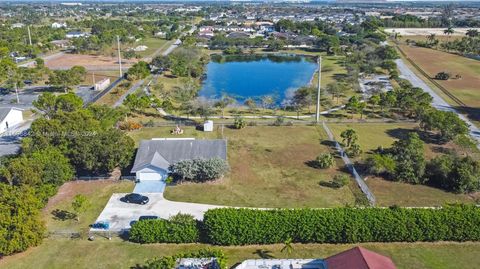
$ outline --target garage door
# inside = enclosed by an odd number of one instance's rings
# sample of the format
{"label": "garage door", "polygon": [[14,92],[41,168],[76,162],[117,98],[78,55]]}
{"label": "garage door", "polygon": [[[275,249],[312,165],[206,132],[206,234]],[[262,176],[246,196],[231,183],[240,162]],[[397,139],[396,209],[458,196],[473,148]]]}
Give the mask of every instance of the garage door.
{"label": "garage door", "polygon": [[155,180],[161,180],[162,178],[161,174],[157,173],[140,173],[139,178],[140,181]]}

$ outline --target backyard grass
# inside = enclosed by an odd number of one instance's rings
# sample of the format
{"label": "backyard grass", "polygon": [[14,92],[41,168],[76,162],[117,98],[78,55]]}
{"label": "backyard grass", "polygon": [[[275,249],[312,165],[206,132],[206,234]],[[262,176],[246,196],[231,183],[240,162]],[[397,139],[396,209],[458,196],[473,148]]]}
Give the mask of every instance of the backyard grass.
{"label": "backyard grass", "polygon": [[42,245],[19,254],[0,260],[0,267],[13,269],[32,268],[46,268],[50,269],[65,268],[131,268],[138,264],[144,264],[145,260],[208,247],[218,248],[223,250],[227,256],[227,263],[230,268],[246,259],[279,258],[324,258],[359,245],[376,252],[391,257],[398,269],[452,269],[470,269],[480,262],[480,243],[473,243],[469,242],[461,243],[446,242],[438,243],[370,243],[353,245],[349,244],[293,244],[293,252],[289,255],[281,251],[283,245],[248,246],[228,247],[219,247],[200,244],[152,244],[144,245],[121,241],[115,238],[111,241],[98,237],[95,241],[62,239],[46,239]]}
{"label": "backyard grass", "polygon": [[[390,206],[394,205],[405,206],[440,206],[449,203],[459,202],[464,203],[475,203],[478,197],[468,195],[456,194],[428,186],[422,185],[414,185],[403,183],[389,181],[379,178],[368,178],[367,183],[377,200],[377,206]],[[380,146],[388,148],[397,140],[418,127],[418,123],[361,123],[351,124],[331,123],[327,124],[334,134],[337,140],[341,143],[340,133],[344,130],[351,128],[357,132],[358,136],[358,142],[363,152],[360,156],[354,159],[360,162]],[[457,152],[459,152],[458,146],[452,143],[448,143],[445,145],[427,144],[425,148],[425,154],[428,159],[432,158],[439,154],[444,148],[453,149]]]}
{"label": "backyard grass", "polygon": [[[340,173],[343,166],[340,159],[337,159],[337,166],[330,169],[321,170],[310,167],[308,163],[316,158],[317,154],[332,151],[330,147],[325,144],[327,137],[321,127],[309,126],[285,126],[281,127],[265,126],[249,126],[244,129],[238,130],[227,128],[219,128],[209,134],[196,131],[192,128],[185,128],[184,137],[211,138],[225,137],[228,142],[228,160],[231,167],[231,173],[224,178],[212,183],[184,184],[166,187],[165,197],[170,200],[225,205],[255,207],[329,207],[349,205],[355,204],[356,185],[352,184],[339,189],[321,186],[321,182],[330,181],[334,175]],[[157,137],[169,137],[172,127],[160,127],[158,128],[147,128],[129,133],[136,140]]]}
{"label": "backyard grass", "polygon": [[[78,233],[85,234],[89,229],[89,225],[95,222],[96,219],[107,203],[113,193],[119,193],[132,192],[134,185],[133,181],[104,180],[93,180],[91,181],[74,181],[66,183],[61,187],[56,195],[50,199],[48,204],[43,211],[43,216],[48,232],[57,233]],[[71,204],[76,194],[81,194],[86,196],[88,200],[89,206],[87,211],[79,215],[78,222],[74,216]]]}

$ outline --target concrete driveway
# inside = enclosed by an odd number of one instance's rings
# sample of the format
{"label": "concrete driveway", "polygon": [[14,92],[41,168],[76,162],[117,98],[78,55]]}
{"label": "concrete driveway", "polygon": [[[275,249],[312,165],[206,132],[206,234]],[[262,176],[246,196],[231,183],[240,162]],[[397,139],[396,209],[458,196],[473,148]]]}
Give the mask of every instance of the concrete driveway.
{"label": "concrete driveway", "polygon": [[[164,198],[162,193],[143,193],[150,198],[149,204],[143,205],[132,204],[119,201],[127,193],[117,193],[112,195],[106,206],[96,221],[108,221],[110,224],[110,231],[115,232],[120,232],[130,229],[130,222],[134,220],[138,220],[140,216],[157,216],[160,218],[166,219],[179,213],[189,214],[194,216],[197,220],[202,220],[205,212],[210,209],[225,207],[212,205],[191,203],[169,201]],[[91,229],[91,231],[105,231],[98,229]]]}

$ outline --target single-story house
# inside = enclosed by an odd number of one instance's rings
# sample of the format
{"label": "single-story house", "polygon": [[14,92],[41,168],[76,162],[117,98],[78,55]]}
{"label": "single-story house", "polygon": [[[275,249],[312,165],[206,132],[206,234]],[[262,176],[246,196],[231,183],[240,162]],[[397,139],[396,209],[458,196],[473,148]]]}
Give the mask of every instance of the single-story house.
{"label": "single-story house", "polygon": [[256,259],[246,260],[239,264],[235,269],[274,269],[278,268],[283,269],[283,268],[296,269],[396,269],[396,267],[390,258],[379,254],[361,247],[353,248],[324,259]]}
{"label": "single-story house", "polygon": [[165,180],[168,175],[170,165],[183,160],[220,158],[227,161],[227,144],[226,140],[220,139],[215,139],[211,140],[205,139],[201,139],[197,140],[192,138],[188,138],[174,139],[163,139],[141,140],[131,172],[134,173],[137,181],[158,180]]}
{"label": "single-story house", "polygon": [[2,133],[6,131],[10,128],[23,122],[23,110],[18,108],[0,108],[0,133]]}

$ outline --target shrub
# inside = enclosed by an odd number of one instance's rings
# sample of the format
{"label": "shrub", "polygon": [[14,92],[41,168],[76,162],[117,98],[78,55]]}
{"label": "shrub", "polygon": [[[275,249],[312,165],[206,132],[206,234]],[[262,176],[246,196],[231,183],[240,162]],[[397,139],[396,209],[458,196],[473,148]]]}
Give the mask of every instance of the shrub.
{"label": "shrub", "polygon": [[131,131],[136,130],[141,128],[142,126],[141,124],[133,121],[124,121],[119,123],[119,128],[122,130]]}
{"label": "shrub", "polygon": [[291,238],[293,242],[310,243],[346,243],[369,242],[462,241],[480,241],[480,209],[473,205],[456,205],[454,206],[447,206],[441,209],[411,208],[350,208],[261,210],[226,208],[208,210],[204,216],[204,227],[208,243],[223,245],[271,244],[281,243]]}
{"label": "shrub", "polygon": [[235,129],[242,129],[246,127],[246,123],[245,118],[237,116],[239,117],[235,117],[234,121],[234,125]]}
{"label": "shrub", "polygon": [[199,230],[197,226],[197,222],[192,216],[184,214],[179,214],[172,217],[168,220],[160,219],[152,219],[139,221],[133,224],[130,230],[129,236],[129,240],[140,243],[191,243],[198,242],[200,237],[199,234]]}
{"label": "shrub", "polygon": [[450,74],[446,72],[440,72],[435,75],[435,79],[440,80],[448,80],[450,78]]}
{"label": "shrub", "polygon": [[329,153],[325,153],[318,155],[315,161],[315,166],[319,168],[324,169],[332,167],[334,164],[334,157]]}
{"label": "shrub", "polygon": [[170,166],[171,175],[173,175],[176,179],[185,180],[197,181],[201,182],[218,179],[225,175],[229,171],[229,167],[226,161],[222,159],[218,158],[214,158],[210,159],[202,159],[186,160],[180,161]]}
{"label": "shrub", "polygon": [[376,175],[386,175],[388,176],[394,174],[396,165],[395,161],[392,157],[391,155],[385,154],[375,154],[373,155],[368,157],[365,164],[369,173]]}
{"label": "shrub", "polygon": [[332,185],[336,188],[340,188],[347,185],[350,181],[350,177],[348,175],[342,174],[338,174],[336,175],[335,175],[332,181]]}
{"label": "shrub", "polygon": [[285,118],[280,116],[276,117],[276,118],[273,124],[275,126],[280,126],[284,125],[285,121]]}

